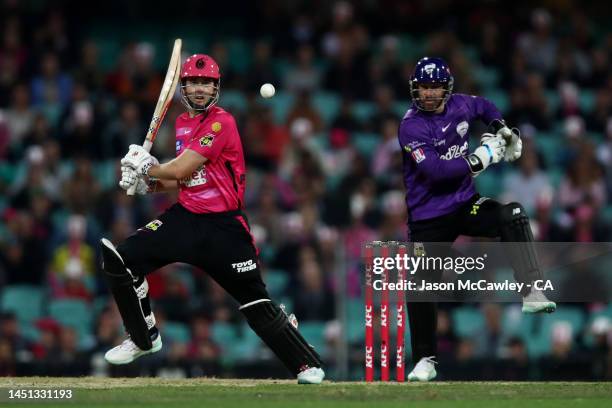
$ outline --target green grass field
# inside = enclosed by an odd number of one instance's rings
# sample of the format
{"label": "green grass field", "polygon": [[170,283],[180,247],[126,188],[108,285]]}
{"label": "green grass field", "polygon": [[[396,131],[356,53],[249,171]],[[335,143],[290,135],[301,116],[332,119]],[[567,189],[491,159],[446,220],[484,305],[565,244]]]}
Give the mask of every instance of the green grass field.
{"label": "green grass field", "polygon": [[[366,384],[361,382],[347,383],[328,382],[319,386],[298,386],[293,381],[267,380],[187,379],[129,378],[62,378],[31,377],[27,378],[0,378],[0,406],[27,406],[62,407],[69,405],[79,407],[144,407],[148,408],[229,407],[249,408],[254,407],[373,407],[377,408],[396,407],[530,407],[612,407],[612,382],[589,383],[565,382],[515,382],[455,382]],[[68,401],[47,400],[42,402],[8,400],[8,389],[73,389],[73,399]]]}

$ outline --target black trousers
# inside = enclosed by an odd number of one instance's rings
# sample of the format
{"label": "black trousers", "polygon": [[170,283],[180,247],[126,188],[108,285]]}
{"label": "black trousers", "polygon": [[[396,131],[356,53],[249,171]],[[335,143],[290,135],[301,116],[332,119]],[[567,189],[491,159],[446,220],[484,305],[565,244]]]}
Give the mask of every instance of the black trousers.
{"label": "black trousers", "polygon": [[141,228],[116,248],[134,275],[144,276],[168,264],[176,262],[188,263],[202,269],[207,273],[241,304],[269,297],[261,276],[257,250],[254,244],[245,215],[239,211],[205,214],[194,214],[177,203],[164,212],[160,217]]}
{"label": "black trousers", "polygon": [[[452,213],[436,218],[413,222],[409,222],[409,241],[427,243],[448,243],[448,247],[461,235],[495,238],[501,236],[501,210],[503,204],[488,198],[475,195],[463,206]],[[407,304],[413,357],[413,361],[418,362],[421,358],[436,355],[437,351],[436,345],[437,311],[437,303],[431,302],[412,302],[408,299]],[[426,255],[433,256],[444,256],[445,254],[430,253],[425,246]],[[434,251],[445,251],[445,245],[437,246],[436,244]]]}

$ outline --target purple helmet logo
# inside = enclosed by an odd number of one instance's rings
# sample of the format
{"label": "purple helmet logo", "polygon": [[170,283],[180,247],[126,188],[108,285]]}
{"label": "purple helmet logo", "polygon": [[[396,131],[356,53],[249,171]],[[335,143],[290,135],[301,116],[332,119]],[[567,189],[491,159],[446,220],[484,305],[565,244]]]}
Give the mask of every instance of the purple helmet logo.
{"label": "purple helmet logo", "polygon": [[436,67],[436,65],[434,64],[429,64],[425,65],[424,69],[427,74],[431,76],[432,74],[432,73]]}

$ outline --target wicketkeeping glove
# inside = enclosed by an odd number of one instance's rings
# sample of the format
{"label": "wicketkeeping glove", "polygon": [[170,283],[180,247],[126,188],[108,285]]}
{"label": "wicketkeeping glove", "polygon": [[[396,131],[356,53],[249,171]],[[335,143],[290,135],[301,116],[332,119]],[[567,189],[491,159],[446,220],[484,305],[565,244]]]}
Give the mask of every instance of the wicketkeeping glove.
{"label": "wicketkeeping glove", "polygon": [[504,156],[504,160],[508,162],[512,162],[520,158],[522,153],[522,140],[520,137],[520,131],[516,128],[511,128],[512,134],[509,144],[507,143],[506,151]]}
{"label": "wicketkeeping glove", "polygon": [[486,169],[491,164],[498,163],[503,159],[506,149],[506,143],[502,136],[486,133],[481,136],[481,146],[477,148],[474,152],[466,157],[465,158],[473,175],[476,176]]}
{"label": "wicketkeeping glove", "polygon": [[490,127],[495,134],[502,136],[506,142],[506,151],[504,157],[504,161],[511,162],[517,160],[522,155],[522,142],[519,129],[515,128],[509,128],[504,121],[496,119],[491,122]]}

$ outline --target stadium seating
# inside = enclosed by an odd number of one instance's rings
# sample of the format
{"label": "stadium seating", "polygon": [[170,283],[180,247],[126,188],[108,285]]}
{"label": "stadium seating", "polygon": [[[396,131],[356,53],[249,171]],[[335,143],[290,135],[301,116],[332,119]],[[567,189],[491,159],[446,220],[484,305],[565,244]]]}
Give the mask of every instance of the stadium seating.
{"label": "stadium seating", "polygon": [[59,299],[50,301],[48,306],[49,312],[49,316],[56,320],[60,325],[73,328],[78,333],[79,343],[83,348],[89,342],[92,335],[92,327],[93,313],[92,309],[88,303],[82,300],[72,299]]}
{"label": "stadium seating", "polygon": [[312,346],[322,355],[324,355],[326,351],[326,345],[324,336],[325,332],[325,323],[316,321],[308,321],[304,322],[299,322],[299,330],[301,333],[311,346]]}
{"label": "stadium seating", "polygon": [[462,306],[453,310],[451,316],[454,328],[458,336],[468,338],[473,336],[479,332],[484,328],[484,318],[480,310],[472,306]]}
{"label": "stadium seating", "polygon": [[317,110],[326,125],[330,125],[332,121],[337,115],[339,111],[340,107],[340,101],[339,97],[335,94],[328,92],[316,92],[312,97],[312,101],[313,105]]}
{"label": "stadium seating", "polygon": [[268,291],[273,298],[277,298],[283,295],[287,287],[289,280],[289,276],[287,272],[280,270],[268,270],[265,275],[264,278],[266,285]]}
{"label": "stadium seating", "polygon": [[5,312],[10,312],[14,313],[20,323],[32,323],[37,319],[43,316],[43,308],[45,296],[43,287],[28,285],[13,285],[4,287],[1,293],[0,309]]}
{"label": "stadium seating", "polygon": [[191,333],[189,328],[186,324],[179,322],[170,321],[166,321],[163,326],[162,333],[165,340],[167,338],[174,342],[184,344],[189,343],[191,339]]}
{"label": "stadium seating", "polygon": [[381,138],[378,134],[374,133],[357,132],[353,134],[352,143],[355,148],[359,153],[368,158],[372,156],[381,142]]}

